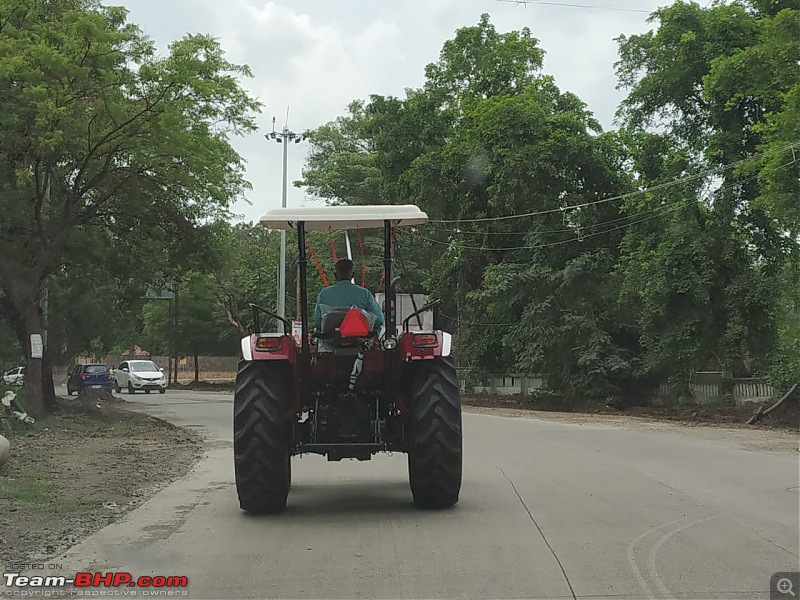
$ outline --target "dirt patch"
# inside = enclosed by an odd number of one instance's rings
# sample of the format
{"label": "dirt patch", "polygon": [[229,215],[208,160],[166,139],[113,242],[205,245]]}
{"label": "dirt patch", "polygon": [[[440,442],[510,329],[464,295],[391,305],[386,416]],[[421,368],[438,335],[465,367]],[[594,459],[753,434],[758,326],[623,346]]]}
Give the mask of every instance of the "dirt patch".
{"label": "dirt patch", "polygon": [[615,408],[602,401],[582,400],[564,402],[557,399],[520,396],[499,396],[477,395],[461,397],[463,405],[469,407],[480,407],[521,411],[534,411],[542,413],[560,413],[572,415],[603,415],[611,417],[631,417],[652,421],[671,421],[690,426],[713,426],[740,427],[750,429],[773,429],[800,432],[800,402],[796,400],[782,406],[755,425],[746,425],[747,421],[754,413],[759,405],[755,403],[749,403],[741,406],[729,405],[701,405],[658,407],[632,407],[625,409]]}
{"label": "dirt patch", "polygon": [[125,401],[106,392],[87,392],[75,398],[60,399],[56,410],[45,420],[31,428],[0,418],[0,432],[11,440],[12,459],[0,469],[0,563],[7,572],[10,566],[43,561],[61,552],[137,507],[171,482],[185,474],[202,454],[202,439],[195,433],[143,414],[125,410]]}

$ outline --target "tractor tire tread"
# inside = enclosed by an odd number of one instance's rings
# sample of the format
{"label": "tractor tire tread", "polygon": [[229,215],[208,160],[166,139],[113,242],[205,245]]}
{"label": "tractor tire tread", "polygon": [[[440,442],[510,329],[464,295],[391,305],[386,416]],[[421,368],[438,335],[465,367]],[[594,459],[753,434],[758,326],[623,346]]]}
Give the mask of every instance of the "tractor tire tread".
{"label": "tractor tire tread", "polygon": [[458,502],[462,478],[462,424],[460,394],[455,368],[448,358],[441,358],[414,365],[410,383],[410,406],[409,472],[411,488],[415,504],[421,508],[447,508]]}
{"label": "tractor tire tread", "polygon": [[285,416],[289,401],[291,371],[283,365],[271,365],[260,362],[241,361],[237,375],[234,403],[234,454],[237,491],[241,509],[254,514],[268,514],[285,510],[290,484],[289,428]]}

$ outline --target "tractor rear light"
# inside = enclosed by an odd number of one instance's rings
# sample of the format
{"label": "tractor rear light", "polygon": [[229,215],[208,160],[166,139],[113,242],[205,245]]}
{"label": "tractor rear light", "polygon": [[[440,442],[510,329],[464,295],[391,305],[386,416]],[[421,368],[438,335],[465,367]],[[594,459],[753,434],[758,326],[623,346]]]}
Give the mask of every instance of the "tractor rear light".
{"label": "tractor rear light", "polygon": [[439,344],[438,340],[438,336],[434,333],[427,333],[423,334],[412,334],[412,346],[419,348],[426,348],[435,347]]}
{"label": "tractor rear light", "polygon": [[256,342],[256,349],[264,351],[275,351],[280,349],[282,345],[282,337],[259,337]]}

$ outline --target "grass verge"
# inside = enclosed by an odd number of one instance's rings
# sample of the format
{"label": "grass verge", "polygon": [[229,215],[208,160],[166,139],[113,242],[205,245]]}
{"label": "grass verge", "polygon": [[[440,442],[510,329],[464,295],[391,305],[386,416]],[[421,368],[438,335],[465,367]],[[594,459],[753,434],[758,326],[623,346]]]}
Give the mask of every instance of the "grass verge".
{"label": "grass verge", "polygon": [[46,560],[127,513],[165,486],[186,473],[202,454],[202,439],[194,432],[182,429],[143,414],[126,410],[124,401],[105,392],[89,392],[76,398],[60,399],[51,415],[31,427],[0,415],[0,433],[10,440],[12,448],[11,460],[0,468],[0,566]]}

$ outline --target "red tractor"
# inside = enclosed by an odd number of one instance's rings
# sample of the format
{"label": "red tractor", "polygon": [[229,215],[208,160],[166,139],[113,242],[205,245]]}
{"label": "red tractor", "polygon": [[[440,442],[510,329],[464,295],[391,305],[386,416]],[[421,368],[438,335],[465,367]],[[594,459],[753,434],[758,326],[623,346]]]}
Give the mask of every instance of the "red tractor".
{"label": "red tractor", "polygon": [[[422,508],[446,508],[458,502],[462,476],[462,420],[459,388],[451,353],[451,334],[438,330],[410,331],[409,319],[433,308],[428,303],[398,325],[396,321],[396,286],[399,278],[392,279],[393,227],[426,224],[428,215],[412,205],[272,209],[260,220],[269,230],[296,230],[298,239],[300,299],[302,331],[299,343],[291,334],[291,322],[252,304],[256,331],[241,340],[243,358],[238,367],[234,405],[234,444],[236,485],[241,509],[251,513],[278,513],[285,509],[291,484],[291,457],[308,453],[327,456],[328,461],[347,459],[369,460],[378,452],[407,452],[410,486],[415,505]],[[369,314],[354,307],[323,307],[321,328],[310,331],[308,320],[306,230],[348,229],[382,228],[384,237],[384,269],[387,282],[384,331],[373,333]],[[283,322],[283,333],[261,332],[260,312]]]}

